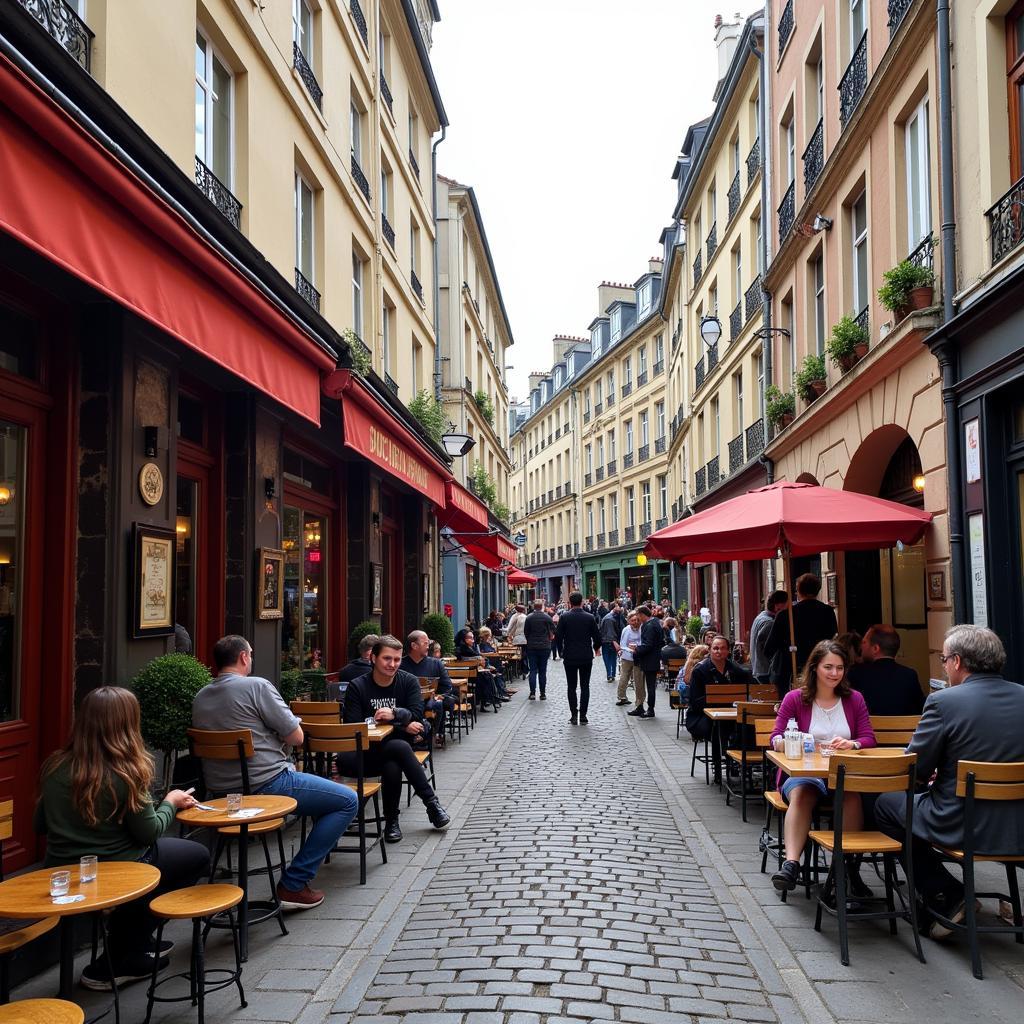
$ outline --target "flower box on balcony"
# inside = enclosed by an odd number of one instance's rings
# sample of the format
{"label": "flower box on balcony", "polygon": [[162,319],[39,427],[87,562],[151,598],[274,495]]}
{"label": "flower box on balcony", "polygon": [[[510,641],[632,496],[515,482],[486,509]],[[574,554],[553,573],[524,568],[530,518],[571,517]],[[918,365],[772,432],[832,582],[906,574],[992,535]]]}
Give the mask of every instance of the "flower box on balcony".
{"label": "flower box on balcony", "polygon": [[901,320],[913,310],[926,308],[932,304],[934,293],[934,271],[926,264],[919,264],[907,258],[883,274],[883,284],[878,290],[878,297],[883,306],[896,315],[897,321]]}

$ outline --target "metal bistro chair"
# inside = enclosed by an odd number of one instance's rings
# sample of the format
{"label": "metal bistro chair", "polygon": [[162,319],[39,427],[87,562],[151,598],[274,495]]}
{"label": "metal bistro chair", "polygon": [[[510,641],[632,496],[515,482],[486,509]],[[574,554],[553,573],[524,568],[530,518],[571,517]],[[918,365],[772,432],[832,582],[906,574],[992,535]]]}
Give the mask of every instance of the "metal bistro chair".
{"label": "metal bistro chair", "polygon": [[[434,762],[435,730],[433,726],[434,712],[425,710],[424,717],[428,725],[426,739],[427,745],[425,749],[413,748],[414,756],[427,772],[431,786],[436,790],[436,782]],[[424,704],[436,694],[437,680],[420,679],[421,694]],[[407,796],[407,806],[411,805],[413,790],[412,784],[408,780],[404,780]],[[443,705],[440,719],[443,724]]]}
{"label": "metal bistro chair", "polygon": [[664,671],[669,694],[669,701],[670,709],[675,710],[677,715],[676,728],[676,738],[679,738],[685,712],[685,704],[681,698],[675,685],[679,670],[685,665],[685,659],[669,659]]}
{"label": "metal bistro chair", "polygon": [[[762,798],[767,787],[763,773],[764,751],[768,745],[776,717],[775,704],[750,701],[742,701],[737,703],[737,712],[739,749],[726,750],[726,770],[725,777],[726,805],[730,806],[730,797],[740,796],[742,821],[747,822],[747,802],[750,797]],[[755,767],[762,767],[762,787],[755,790],[753,776]],[[734,764],[738,771],[739,779],[739,790],[734,789],[729,770]]]}

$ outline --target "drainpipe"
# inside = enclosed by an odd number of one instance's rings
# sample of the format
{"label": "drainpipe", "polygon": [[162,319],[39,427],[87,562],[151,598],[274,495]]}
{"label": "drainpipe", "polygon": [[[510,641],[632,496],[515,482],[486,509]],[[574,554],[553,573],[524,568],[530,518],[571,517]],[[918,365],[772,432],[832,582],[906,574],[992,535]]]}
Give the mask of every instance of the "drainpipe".
{"label": "drainpipe", "polygon": [[434,226],[433,259],[434,330],[435,335],[434,372],[434,397],[439,404],[442,397],[442,385],[440,327],[439,251],[438,205],[437,198],[437,148],[446,138],[447,126],[442,124],[440,137],[431,146],[431,174],[432,210]]}
{"label": "drainpipe", "polygon": [[[944,322],[948,323],[954,316],[954,294],[956,283],[955,221],[952,100],[951,95],[950,24],[949,0],[937,0],[937,39],[940,104],[939,108],[943,311]],[[958,376],[957,354],[952,343],[947,339],[935,349],[941,372],[946,437],[949,532],[951,571],[951,591],[954,623],[964,621],[966,605],[966,579],[964,557],[963,512],[960,433],[955,390]]]}

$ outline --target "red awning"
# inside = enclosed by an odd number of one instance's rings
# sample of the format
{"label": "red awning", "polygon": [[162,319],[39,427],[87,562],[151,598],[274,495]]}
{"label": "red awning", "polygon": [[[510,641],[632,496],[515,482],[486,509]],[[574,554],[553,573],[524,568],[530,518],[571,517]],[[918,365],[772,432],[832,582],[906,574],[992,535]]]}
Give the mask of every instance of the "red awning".
{"label": "red awning", "polygon": [[493,571],[499,570],[505,562],[512,561],[515,557],[517,550],[514,545],[504,537],[497,535],[461,538],[456,533],[456,538],[465,548],[468,553],[487,568]]}
{"label": "red awning", "polygon": [[6,59],[0,60],[0,229],[78,278],[307,419],[319,424],[320,372],[333,370],[334,360],[276,306],[223,259],[167,205],[51,101]]}
{"label": "red awning", "polygon": [[451,528],[455,533],[486,533],[489,529],[489,518],[487,506],[456,481],[452,479],[445,482],[445,509],[437,514],[439,526]]}
{"label": "red awning", "polygon": [[537,577],[521,569],[516,568],[509,572],[507,576],[507,583],[511,586],[531,586],[539,581]]}

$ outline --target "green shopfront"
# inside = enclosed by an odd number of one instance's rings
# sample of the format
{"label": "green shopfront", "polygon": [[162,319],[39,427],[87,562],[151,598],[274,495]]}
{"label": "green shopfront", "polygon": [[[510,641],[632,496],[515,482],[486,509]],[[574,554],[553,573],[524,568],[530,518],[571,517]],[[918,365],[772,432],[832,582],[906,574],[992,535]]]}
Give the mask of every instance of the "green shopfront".
{"label": "green shopfront", "polygon": [[607,601],[614,600],[628,589],[634,605],[647,601],[659,602],[670,597],[670,563],[651,560],[642,565],[636,560],[642,548],[633,547],[595,557],[581,559],[583,587],[584,596],[594,594]]}

